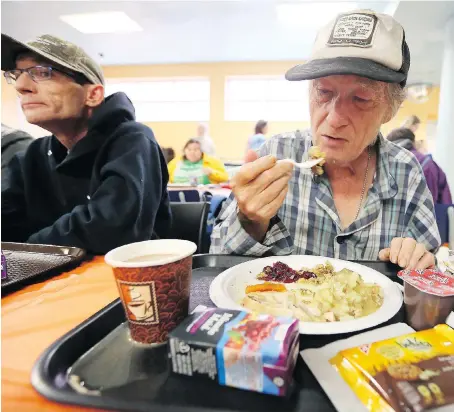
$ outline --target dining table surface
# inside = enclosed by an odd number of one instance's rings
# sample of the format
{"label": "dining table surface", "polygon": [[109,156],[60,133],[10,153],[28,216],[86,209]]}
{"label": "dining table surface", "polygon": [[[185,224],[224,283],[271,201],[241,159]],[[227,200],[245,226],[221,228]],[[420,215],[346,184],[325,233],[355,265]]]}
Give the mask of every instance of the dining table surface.
{"label": "dining table surface", "polygon": [[77,406],[68,406],[52,402],[44,398],[31,386],[31,371],[36,360],[50,345],[79,324],[117,298],[118,292],[111,268],[104,261],[103,256],[97,256],[74,269],[47,280],[26,287],[2,298],[1,321],[2,332],[1,339],[2,364],[1,369],[1,411],[9,412],[44,411],[48,412],[65,411],[83,411],[96,410]]}
{"label": "dining table surface", "polygon": [[1,343],[2,364],[1,371],[1,410],[6,412],[41,411],[51,412],[62,411],[94,411],[99,409],[88,408],[60,404],[46,399],[35,390],[31,383],[31,374],[33,366],[42,353],[57,340],[97,312],[118,298],[118,292],[111,267],[106,264],[103,256],[97,256],[83,262],[75,268],[53,277],[24,287],[20,290],[8,294],[2,298],[1,321],[2,330]]}

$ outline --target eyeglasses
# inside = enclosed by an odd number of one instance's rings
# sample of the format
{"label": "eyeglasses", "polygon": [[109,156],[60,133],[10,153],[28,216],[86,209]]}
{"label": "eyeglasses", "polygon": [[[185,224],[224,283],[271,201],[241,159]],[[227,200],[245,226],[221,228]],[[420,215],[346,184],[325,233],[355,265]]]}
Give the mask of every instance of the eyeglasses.
{"label": "eyeglasses", "polygon": [[46,81],[51,79],[53,71],[59,72],[71,78],[79,84],[83,84],[88,83],[84,76],[75,74],[50,66],[35,66],[25,69],[17,69],[9,70],[4,72],[4,76],[8,84],[14,84],[17,80],[23,73],[27,73],[31,77],[33,81],[38,82]]}

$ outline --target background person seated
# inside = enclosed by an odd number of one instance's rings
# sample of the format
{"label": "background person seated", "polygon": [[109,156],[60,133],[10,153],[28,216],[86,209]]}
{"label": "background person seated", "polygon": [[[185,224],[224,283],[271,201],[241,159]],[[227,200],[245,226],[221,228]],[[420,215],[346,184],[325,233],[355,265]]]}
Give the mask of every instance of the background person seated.
{"label": "background person seated", "polygon": [[250,137],[248,141],[247,150],[255,150],[255,151],[259,150],[261,146],[265,143],[266,139],[265,135],[268,131],[268,125],[267,121],[263,120],[260,120],[256,123],[255,128],[255,134]]}
{"label": "background person seated", "polygon": [[197,139],[190,139],[185,145],[183,151],[183,156],[174,159],[168,164],[169,178],[170,183],[193,184],[208,184],[212,183],[216,184],[228,181],[229,177],[222,162],[215,158],[208,155],[202,151],[200,143]]}
{"label": "background person seated", "polygon": [[430,154],[425,155],[416,149],[415,144],[415,136],[413,131],[408,128],[397,128],[390,132],[390,133],[387,137],[388,140],[408,150],[417,158],[421,165],[430,191],[431,191],[433,198],[435,204],[452,204],[452,199],[451,194],[445,173],[442,170],[436,162],[435,162]]}
{"label": "background person seated", "polygon": [[200,123],[197,128],[197,135],[196,140],[200,141],[202,151],[207,154],[211,156],[215,156],[216,151],[214,141],[209,135],[208,125],[204,123]]}
{"label": "background person seated", "polygon": [[175,157],[175,152],[173,148],[161,148],[162,151],[165,159],[167,165],[171,160],[173,160]]}
{"label": "background person seated", "polygon": [[414,133],[417,131],[421,123],[419,118],[415,115],[410,115],[412,116],[407,117],[403,123],[401,127],[402,128],[406,128],[410,130]]}

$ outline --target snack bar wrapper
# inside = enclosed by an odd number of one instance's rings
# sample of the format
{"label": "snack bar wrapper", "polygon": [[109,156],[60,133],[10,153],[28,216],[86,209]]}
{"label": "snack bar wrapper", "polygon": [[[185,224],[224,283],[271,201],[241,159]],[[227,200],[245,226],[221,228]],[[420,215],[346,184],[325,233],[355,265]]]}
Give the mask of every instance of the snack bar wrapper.
{"label": "snack bar wrapper", "polygon": [[356,347],[339,352],[330,362],[336,369],[366,407],[371,411],[390,412],[396,411],[420,412],[447,405],[452,405],[454,411],[454,330],[447,325],[442,324],[430,329]]}

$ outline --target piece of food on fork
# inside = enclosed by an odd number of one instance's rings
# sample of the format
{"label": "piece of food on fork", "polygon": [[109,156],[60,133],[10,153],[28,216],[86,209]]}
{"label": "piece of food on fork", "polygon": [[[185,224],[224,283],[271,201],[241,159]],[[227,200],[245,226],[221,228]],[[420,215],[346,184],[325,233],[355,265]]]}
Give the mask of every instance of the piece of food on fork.
{"label": "piece of food on fork", "polygon": [[316,175],[320,176],[324,173],[323,166],[325,163],[326,153],[321,151],[319,147],[317,146],[313,146],[309,149],[308,154],[310,159],[322,159],[319,163],[312,168],[312,172]]}
{"label": "piece of food on fork", "polygon": [[292,159],[282,159],[278,160],[278,163],[286,162],[291,163],[296,167],[303,169],[311,169],[314,174],[319,175],[324,174],[323,167],[322,167],[325,163],[325,153],[320,151],[320,149],[316,146],[314,146],[309,149],[308,153],[309,155],[309,159],[300,163],[299,163]]}

